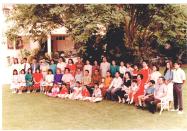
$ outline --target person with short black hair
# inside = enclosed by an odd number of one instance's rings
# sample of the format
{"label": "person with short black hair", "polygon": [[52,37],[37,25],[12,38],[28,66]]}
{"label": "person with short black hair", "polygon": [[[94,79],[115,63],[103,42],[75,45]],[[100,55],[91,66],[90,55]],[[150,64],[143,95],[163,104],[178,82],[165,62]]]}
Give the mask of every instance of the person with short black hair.
{"label": "person with short black hair", "polygon": [[27,72],[30,67],[30,65],[27,60],[27,58],[23,58],[22,69],[23,69]]}
{"label": "person with short black hair", "polygon": [[123,81],[121,77],[120,78],[120,73],[118,72],[115,73],[115,78],[113,78],[113,79],[109,87],[109,88],[106,93],[106,98],[110,100],[116,100],[117,99],[116,92],[122,88]]}
{"label": "person with short black hair", "polygon": [[173,88],[174,104],[174,111],[180,110],[178,112],[178,114],[183,114],[183,102],[182,95],[182,91],[186,78],[186,77],[185,73],[183,69],[181,69],[181,62],[178,62],[178,61],[174,63],[173,78]]}
{"label": "person with short black hair", "polygon": [[142,108],[142,109],[146,106],[144,101],[150,97],[152,97],[154,94],[155,86],[154,88],[155,84],[155,81],[154,80],[150,80],[148,84],[146,85],[145,86],[145,91],[144,95],[142,95],[138,96],[138,101],[139,103],[138,108]]}

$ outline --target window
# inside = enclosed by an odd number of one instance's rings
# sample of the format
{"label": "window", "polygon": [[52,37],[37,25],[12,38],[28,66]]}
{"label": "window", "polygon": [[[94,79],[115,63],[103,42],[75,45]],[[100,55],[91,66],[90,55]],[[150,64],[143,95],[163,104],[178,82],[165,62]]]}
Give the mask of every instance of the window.
{"label": "window", "polygon": [[56,40],[65,40],[65,36],[56,36]]}

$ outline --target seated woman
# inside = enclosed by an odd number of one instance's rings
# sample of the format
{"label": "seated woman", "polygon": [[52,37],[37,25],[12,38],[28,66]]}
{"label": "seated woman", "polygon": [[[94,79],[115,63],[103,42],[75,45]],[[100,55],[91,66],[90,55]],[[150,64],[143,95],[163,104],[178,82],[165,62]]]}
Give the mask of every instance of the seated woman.
{"label": "seated woman", "polygon": [[33,88],[34,86],[34,92],[37,92],[35,91],[40,90],[40,87],[43,80],[43,76],[41,72],[40,73],[40,69],[36,69],[36,71],[37,72],[33,73],[33,79],[34,83]]}
{"label": "seated woman", "polygon": [[145,86],[145,94],[143,95],[138,96],[138,101],[139,103],[138,108],[142,108],[142,110],[145,106],[145,101],[144,103],[145,99],[146,99],[152,96],[153,96],[154,92],[155,81],[154,80],[150,80],[148,84],[146,85]]}
{"label": "seated woman", "polygon": [[56,84],[55,83],[51,90],[51,93],[47,93],[47,96],[53,97],[57,97],[59,93],[60,90],[58,85]]}
{"label": "seated woman", "polygon": [[60,87],[61,87],[62,81],[61,81],[63,74],[61,74],[61,69],[59,68],[57,68],[56,73],[54,76],[54,84],[56,84]]}
{"label": "seated woman", "polygon": [[107,71],[106,76],[104,79],[104,82],[102,84],[102,89],[101,87],[102,93],[102,95],[105,99],[106,95],[106,92],[108,89],[112,81],[112,79],[110,71]]}
{"label": "seated woman", "polygon": [[51,69],[50,70],[49,68],[48,73],[45,78],[45,84],[44,93],[46,94],[50,92],[53,86],[54,79],[54,75],[51,73],[53,73]]}
{"label": "seated woman", "polygon": [[80,68],[77,68],[75,76],[75,81],[77,81],[82,82],[83,74]]}
{"label": "seated woman", "polygon": [[73,92],[67,97],[70,99],[75,100],[82,99],[82,89],[81,84],[78,80],[76,83],[76,86],[73,88]]}
{"label": "seated woman", "polygon": [[59,94],[57,95],[58,97],[63,99],[68,96],[69,96],[67,86],[66,88],[66,84],[62,84],[62,87]]}
{"label": "seated woman", "polygon": [[74,82],[74,78],[72,74],[70,73],[70,69],[69,68],[65,68],[65,73],[62,77],[62,81],[65,85],[66,83],[66,86],[68,90],[69,94],[71,92],[70,88],[73,84]]}
{"label": "seated woman", "polygon": [[125,75],[125,79],[123,84],[125,85],[121,88],[121,89],[116,92],[116,95],[118,98],[119,103],[122,103],[120,102],[125,103],[125,94],[128,94],[129,90],[129,88],[131,85],[131,76],[130,72],[126,72]]}
{"label": "seated woman", "polygon": [[91,88],[91,76],[89,75],[89,71],[87,70],[86,69],[82,80],[82,85],[83,83],[84,87],[85,85],[90,94],[94,93],[93,92],[93,88]]}

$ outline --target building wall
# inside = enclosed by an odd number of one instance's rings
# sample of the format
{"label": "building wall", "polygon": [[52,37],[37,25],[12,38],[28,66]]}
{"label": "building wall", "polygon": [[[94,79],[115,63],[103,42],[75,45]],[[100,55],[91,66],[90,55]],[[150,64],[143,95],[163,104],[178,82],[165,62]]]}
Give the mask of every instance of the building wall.
{"label": "building wall", "polygon": [[[52,42],[53,52],[58,51],[69,51],[73,50],[74,46],[74,43],[72,39],[66,35],[54,35],[52,33]],[[57,39],[62,36],[64,38],[62,39]]]}

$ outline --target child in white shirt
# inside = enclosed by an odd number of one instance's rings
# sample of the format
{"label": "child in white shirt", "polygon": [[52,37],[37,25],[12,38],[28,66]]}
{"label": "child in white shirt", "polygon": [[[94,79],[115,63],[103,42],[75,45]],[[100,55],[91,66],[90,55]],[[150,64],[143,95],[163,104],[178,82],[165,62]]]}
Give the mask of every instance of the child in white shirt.
{"label": "child in white shirt", "polygon": [[18,94],[22,94],[22,91],[25,90],[26,84],[25,75],[25,71],[26,70],[22,69],[19,75],[19,84],[20,86]]}
{"label": "child in white shirt", "polygon": [[12,80],[10,88],[11,88],[12,92],[13,93],[17,93],[17,91],[19,88],[20,87],[19,82],[19,77],[18,72],[15,68],[13,71],[13,73]]}

